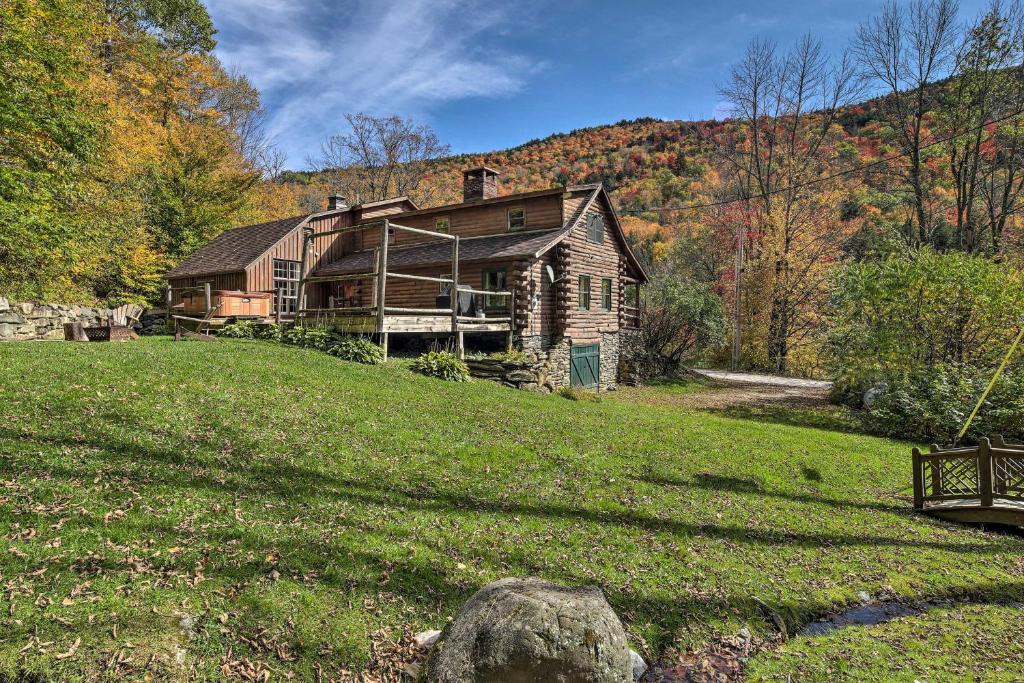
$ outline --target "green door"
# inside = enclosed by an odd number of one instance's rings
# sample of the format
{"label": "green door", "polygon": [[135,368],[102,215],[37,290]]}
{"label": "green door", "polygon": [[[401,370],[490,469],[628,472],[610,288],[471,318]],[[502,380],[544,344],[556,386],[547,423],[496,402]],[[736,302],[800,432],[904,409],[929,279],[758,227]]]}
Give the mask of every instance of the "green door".
{"label": "green door", "polygon": [[598,386],[600,357],[599,345],[572,345],[570,355],[570,381],[572,386],[579,386],[589,388],[594,388]]}

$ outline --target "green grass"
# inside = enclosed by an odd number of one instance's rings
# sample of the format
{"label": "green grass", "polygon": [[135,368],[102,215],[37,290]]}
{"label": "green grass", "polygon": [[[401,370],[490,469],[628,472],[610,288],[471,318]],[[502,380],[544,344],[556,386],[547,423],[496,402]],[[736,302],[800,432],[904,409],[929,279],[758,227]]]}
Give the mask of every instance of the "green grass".
{"label": "green grass", "polygon": [[[128,680],[150,672],[162,681],[216,678],[238,665],[311,679],[316,666],[328,677],[372,663],[371,642],[443,624],[479,586],[503,576],[537,575],[559,582],[600,585],[648,658],[666,647],[688,648],[747,626],[763,634],[773,629],[756,596],[794,627],[856,600],[857,591],[939,599],[969,596],[988,604],[1024,598],[1022,539],[935,522],[909,512],[909,445],[820,427],[694,411],[619,397],[588,403],[515,391],[487,382],[450,384],[416,375],[402,361],[368,368],[322,354],[263,342],[172,343],[164,338],[126,344],[9,343],[0,346],[0,526],[7,531],[0,567],[0,674],[38,673],[53,681]],[[766,675],[790,665],[782,658],[765,664]]]}
{"label": "green grass", "polygon": [[934,609],[919,617],[899,619],[871,627],[842,629],[821,637],[796,639],[773,652],[765,653],[754,659],[748,670],[750,682],[793,681],[831,683],[838,681],[883,681],[892,682],[973,681],[1019,683],[1024,677],[1024,626],[1021,606],[979,605],[965,605],[950,608]]}

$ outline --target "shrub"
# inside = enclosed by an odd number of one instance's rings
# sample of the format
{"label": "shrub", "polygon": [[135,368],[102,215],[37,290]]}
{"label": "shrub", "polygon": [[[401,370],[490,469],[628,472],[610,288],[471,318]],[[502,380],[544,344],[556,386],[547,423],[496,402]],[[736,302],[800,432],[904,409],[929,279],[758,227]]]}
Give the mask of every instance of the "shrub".
{"label": "shrub", "polygon": [[445,351],[431,351],[415,359],[411,365],[412,369],[425,375],[451,381],[464,382],[470,380],[469,367],[456,354]]}
{"label": "shrub", "polygon": [[827,339],[835,379],[833,398],[859,408],[861,395],[871,386],[890,378],[931,376],[934,380],[938,376],[926,369],[944,365],[979,368],[995,367],[1014,336],[1018,313],[1024,309],[1024,276],[1011,265],[996,263],[984,257],[955,252],[941,253],[924,249],[910,256],[895,255],[876,261],[849,263],[835,272],[831,284],[832,317]]}
{"label": "shrub", "polygon": [[556,393],[566,399],[581,402],[600,402],[600,397],[599,392],[584,389],[579,387],[563,386],[558,389]]}
{"label": "shrub", "polygon": [[258,329],[258,325],[253,321],[245,320],[241,320],[234,323],[224,326],[217,335],[229,338],[248,339],[253,339],[257,337]]}
{"label": "shrub", "polygon": [[[907,373],[893,373],[883,378],[886,388],[875,400],[864,416],[867,427],[876,433],[920,441],[947,444],[954,440],[990,379],[994,370],[972,368],[964,365],[944,364]],[[1003,374],[982,406],[964,440],[973,443],[980,437],[1000,434],[1012,441],[1024,441],[1024,368],[1015,367]]]}
{"label": "shrub", "polygon": [[343,337],[332,342],[326,351],[330,354],[344,360],[373,365],[380,364],[385,361],[383,350],[381,347],[366,339],[353,337]]}
{"label": "shrub", "polygon": [[259,326],[256,333],[257,338],[270,341],[280,342],[282,341],[283,329],[279,324],[271,324]]}
{"label": "shrub", "polygon": [[530,362],[529,356],[526,352],[519,350],[512,350],[508,351],[504,351],[491,353],[486,356],[487,359],[495,360],[500,362],[526,364]]}
{"label": "shrub", "polygon": [[331,342],[332,336],[325,328],[319,327],[309,327],[297,325],[284,330],[281,335],[281,341],[286,344],[307,348],[322,350],[326,350]]}
{"label": "shrub", "polygon": [[644,299],[641,314],[638,343],[623,349],[626,364],[641,380],[677,376],[686,365],[698,359],[702,353],[721,346],[725,338],[725,318],[721,299],[705,284],[667,272],[655,277],[643,293]]}

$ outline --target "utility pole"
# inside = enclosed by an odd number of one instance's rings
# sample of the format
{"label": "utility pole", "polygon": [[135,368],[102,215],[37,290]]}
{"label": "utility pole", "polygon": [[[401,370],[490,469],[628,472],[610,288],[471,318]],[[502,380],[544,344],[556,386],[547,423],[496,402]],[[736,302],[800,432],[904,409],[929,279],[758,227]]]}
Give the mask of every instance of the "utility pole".
{"label": "utility pole", "polygon": [[743,270],[744,252],[744,222],[739,221],[737,231],[737,247],[734,271],[734,324],[731,369],[735,371],[740,370],[741,352],[741,282]]}

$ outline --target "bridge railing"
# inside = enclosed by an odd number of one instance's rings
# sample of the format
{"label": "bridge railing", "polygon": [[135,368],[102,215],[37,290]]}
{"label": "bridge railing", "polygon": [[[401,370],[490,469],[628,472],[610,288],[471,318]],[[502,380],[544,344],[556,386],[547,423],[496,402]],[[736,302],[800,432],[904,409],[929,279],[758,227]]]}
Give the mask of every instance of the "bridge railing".
{"label": "bridge railing", "polygon": [[924,454],[917,448],[913,448],[913,477],[914,507],[921,510],[930,503],[955,500],[977,500],[980,507],[992,507],[999,499],[1024,500],[1024,445],[1007,443],[997,435],[991,441],[983,437],[977,446],[959,448],[941,449],[936,445],[931,446],[930,452]]}

